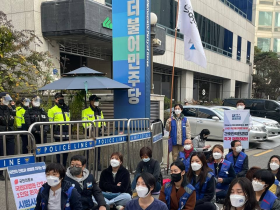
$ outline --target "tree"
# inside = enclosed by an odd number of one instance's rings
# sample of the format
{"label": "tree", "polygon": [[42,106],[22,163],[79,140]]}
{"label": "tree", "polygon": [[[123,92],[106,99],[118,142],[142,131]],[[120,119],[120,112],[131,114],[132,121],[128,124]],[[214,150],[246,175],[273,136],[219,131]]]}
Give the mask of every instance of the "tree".
{"label": "tree", "polygon": [[272,99],[277,99],[280,95],[280,83],[279,85],[280,77],[280,61],[279,61],[277,53],[271,52],[261,52],[261,50],[256,47],[255,48],[255,52],[254,61],[256,73],[253,76],[253,80],[255,93],[255,97],[258,98],[262,98],[263,95],[269,96]]}
{"label": "tree", "polygon": [[40,46],[42,42],[35,34],[33,31],[27,30],[22,30],[20,31],[15,29],[10,21],[7,20],[7,16],[2,12],[0,10],[0,92],[5,91],[12,93],[30,93],[35,91],[41,86],[45,85],[51,81],[52,79],[50,72],[50,69],[54,66],[51,60],[51,55],[47,52],[38,52],[32,49],[32,46]]}

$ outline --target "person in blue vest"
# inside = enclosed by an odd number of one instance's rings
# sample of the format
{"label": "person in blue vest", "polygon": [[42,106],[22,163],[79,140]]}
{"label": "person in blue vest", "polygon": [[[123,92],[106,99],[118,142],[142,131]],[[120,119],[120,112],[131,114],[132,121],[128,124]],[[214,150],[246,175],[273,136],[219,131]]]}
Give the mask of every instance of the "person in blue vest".
{"label": "person in blue vest", "polygon": [[226,196],[229,185],[236,176],[232,163],[228,161],[223,158],[224,153],[224,149],[222,145],[217,144],[213,147],[212,151],[212,155],[209,159],[208,161],[208,165],[212,170],[214,173],[216,180],[216,202],[219,203],[223,203]]}
{"label": "person in blue vest", "polygon": [[222,210],[261,210],[261,209],[256,198],[255,193],[253,189],[252,184],[246,177],[240,177],[233,180],[229,187],[227,195],[225,199],[225,203],[223,206]]}
{"label": "person in blue vest", "polygon": [[82,210],[81,196],[77,191],[71,184],[70,182],[64,180],[66,172],[64,167],[58,163],[52,163],[47,166],[45,171],[47,182],[40,188],[37,196],[35,210],[56,210],[60,209],[67,210]]}
{"label": "person in blue vest", "polygon": [[184,107],[180,104],[176,104],[174,107],[174,115],[166,121],[166,129],[169,133],[170,139],[168,140],[172,142],[172,153],[173,161],[176,161],[180,151],[183,151],[183,147],[185,139],[191,139],[191,131],[190,124],[186,117],[182,114],[183,108]]}
{"label": "person in blue vest", "polygon": [[176,161],[171,164],[170,172],[171,174],[171,182],[166,183],[162,188],[160,192],[159,199],[160,200],[166,204],[169,210],[193,210],[195,207],[196,199],[196,195],[195,188],[188,182],[185,170],[185,165],[180,161]]}
{"label": "person in blue vest", "polygon": [[180,152],[178,158],[178,160],[182,161],[184,163],[185,167],[185,171],[188,172],[190,167],[190,159],[192,155],[192,154],[196,152],[196,150],[193,146],[192,140],[188,139],[187,138],[184,142],[184,151]]}
{"label": "person in blue vest", "polygon": [[200,153],[193,153],[190,159],[191,166],[187,174],[188,180],[195,188],[196,192],[196,203],[195,210],[216,210],[215,199],[215,190],[216,188],[215,177],[212,171],[208,166],[206,160],[206,158],[203,152],[198,152]]}
{"label": "person in blue vest", "polygon": [[280,163],[280,156],[276,155],[272,155],[274,156],[271,156],[267,166],[268,170],[272,172],[275,176],[275,181],[273,185],[271,186],[269,190],[275,194],[278,198],[280,195],[280,171],[279,167]]}
{"label": "person in blue vest", "polygon": [[237,140],[235,140],[231,142],[231,144],[232,152],[228,153],[225,158],[227,160],[232,163],[233,166],[237,177],[245,177],[247,172],[249,168],[248,163],[248,157],[243,151],[242,153],[242,148],[241,141]]}
{"label": "person in blue vest", "polygon": [[280,208],[280,200],[277,199],[276,195],[272,193],[269,189],[273,184],[275,180],[274,174],[272,172],[265,169],[261,169],[256,172],[253,176],[253,180],[252,182],[253,188],[256,194],[256,199],[259,203],[261,209],[270,210],[279,210]]}

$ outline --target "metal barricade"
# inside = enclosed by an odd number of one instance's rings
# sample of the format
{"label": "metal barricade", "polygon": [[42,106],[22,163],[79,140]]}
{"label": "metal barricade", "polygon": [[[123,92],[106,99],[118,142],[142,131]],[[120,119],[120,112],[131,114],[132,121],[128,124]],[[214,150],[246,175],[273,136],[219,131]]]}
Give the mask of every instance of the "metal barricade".
{"label": "metal barricade", "polygon": [[[33,135],[30,132],[26,131],[9,131],[5,132],[0,132],[0,136],[2,143],[2,145],[0,145],[0,149],[3,149],[3,156],[0,156],[0,171],[4,171],[5,173],[5,193],[1,193],[6,195],[5,196],[6,210],[10,209],[9,208],[8,195],[9,195],[8,190],[8,178],[7,167],[17,165],[22,165],[31,163],[35,163],[35,139]],[[31,153],[31,149],[29,149],[28,154],[21,154],[20,134],[21,135],[28,135],[29,138],[31,143],[29,146],[32,145],[33,153]],[[7,155],[7,141],[13,141],[8,143],[12,143],[14,144],[9,146],[15,146],[15,155]],[[14,139],[14,136],[16,136],[16,139]]]}
{"label": "metal barricade", "polygon": [[123,165],[124,167],[128,166],[128,142],[127,125],[128,119],[102,119],[93,121],[94,125],[94,129],[95,153],[95,157],[93,161],[94,176],[97,181],[99,180],[99,176],[98,171],[101,171],[109,166],[110,159],[110,155],[114,152],[120,152],[124,156],[124,160]]}
{"label": "metal barricade", "polygon": [[155,122],[157,123],[153,123],[151,126],[153,141],[152,145],[153,157],[156,160],[161,164],[162,164],[163,156],[163,135],[162,122]]}
{"label": "metal barricade", "polygon": [[150,119],[148,118],[137,118],[133,119],[129,119],[128,122],[127,126],[128,134],[128,141],[129,145],[128,149],[129,159],[128,158],[129,163],[128,165],[131,173],[136,169],[137,165],[141,159],[140,160],[139,153],[140,149],[145,146],[149,146],[152,147],[152,142],[151,140],[152,136],[150,123]]}
{"label": "metal barricade", "polygon": [[[42,160],[44,157],[51,156],[51,162],[54,162],[53,156],[59,153],[60,157],[60,163],[62,164],[63,159],[62,156],[63,153],[69,153],[73,152],[90,150],[92,152],[85,152],[85,157],[89,160],[88,155],[93,157],[94,143],[92,136],[93,128],[93,121],[62,121],[60,122],[38,122],[34,123],[29,127],[28,131],[31,132],[35,126],[40,126],[40,137],[41,137],[39,142],[35,138],[36,146],[36,157],[41,157]],[[47,142],[44,142],[44,135],[43,130],[44,126],[50,126],[50,136],[47,140]],[[58,127],[60,135],[58,135],[60,141],[55,141],[54,135],[54,129],[55,125],[57,130]],[[63,136],[63,125],[68,126],[68,135],[64,134]],[[63,138],[68,138],[68,139],[63,141]],[[76,131],[76,135],[72,134]],[[90,126],[86,125],[90,123]],[[83,123],[85,124],[83,128]],[[76,125],[77,126],[71,126]]]}

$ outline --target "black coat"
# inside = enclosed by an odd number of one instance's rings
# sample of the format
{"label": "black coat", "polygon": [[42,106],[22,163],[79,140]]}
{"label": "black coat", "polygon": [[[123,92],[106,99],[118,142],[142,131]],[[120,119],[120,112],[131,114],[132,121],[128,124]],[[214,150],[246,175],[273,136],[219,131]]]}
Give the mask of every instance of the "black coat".
{"label": "black coat", "polygon": [[[5,105],[0,105],[0,132],[10,131],[14,131],[14,122],[16,114],[16,110],[12,109]],[[13,136],[7,136],[7,139],[11,139],[15,137]],[[3,139],[3,136],[0,136],[0,139]]]}
{"label": "black coat", "polygon": [[[26,110],[25,114],[24,115],[25,123],[27,128],[29,128],[31,124],[35,123],[36,122],[48,122],[49,120],[47,113],[45,112],[43,108],[37,107],[33,107],[31,108]],[[34,126],[31,133],[40,132],[40,125],[36,126]],[[45,134],[49,131],[49,127],[48,125],[44,125],[46,126],[43,126],[43,131]]]}
{"label": "black coat", "polygon": [[[132,194],[131,187],[130,175],[128,170],[121,165],[117,173],[114,182],[112,171],[112,167],[110,166],[106,169],[102,171],[100,178],[99,187],[100,187],[102,191],[106,192],[119,193],[127,193]],[[117,185],[120,181],[121,182],[121,186],[117,186]]]}
{"label": "black coat", "polygon": [[[44,188],[44,189],[41,194],[41,190],[40,188],[36,201],[37,199],[35,210],[42,210],[42,208],[41,204],[42,200],[45,202],[45,206],[44,210],[47,210],[48,208],[49,192],[51,188],[46,182],[43,186]],[[70,199],[70,206],[71,210],[83,210],[81,202],[81,197],[80,195],[75,188],[72,191],[72,193]],[[71,186],[71,183],[67,181],[63,180],[62,179],[61,188],[61,210],[65,209],[66,202],[68,198],[67,194],[66,194],[68,190]]]}
{"label": "black coat", "polygon": [[65,180],[70,182],[73,185],[71,186],[75,185],[75,187],[80,195],[81,195],[81,199],[82,205],[84,210],[87,209],[92,209],[94,205],[92,198],[93,195],[95,199],[98,204],[98,207],[103,206],[107,207],[106,206],[106,203],[103,196],[102,192],[96,183],[96,182],[92,174],[88,174],[90,175],[83,181],[83,190],[80,185],[77,181],[76,181],[72,179],[66,175]]}

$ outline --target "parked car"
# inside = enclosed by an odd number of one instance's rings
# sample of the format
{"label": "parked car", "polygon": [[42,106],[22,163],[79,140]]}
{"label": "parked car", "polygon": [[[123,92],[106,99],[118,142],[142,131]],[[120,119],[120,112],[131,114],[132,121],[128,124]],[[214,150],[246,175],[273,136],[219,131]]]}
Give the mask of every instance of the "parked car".
{"label": "parked car", "polygon": [[[280,135],[280,124],[276,121],[271,119],[265,118],[256,117],[252,116],[252,120],[263,124],[265,125],[267,131],[267,135],[268,137],[272,137]],[[235,107],[225,106],[216,106],[217,108],[227,110],[236,110],[236,108]]]}
{"label": "parked car", "polygon": [[[206,128],[210,130],[211,135],[207,138],[209,139],[216,140],[223,140],[223,129],[224,121],[223,123],[224,117],[224,109],[220,109],[215,107],[210,107],[195,105],[187,105],[189,106],[184,106],[183,113],[188,119],[190,123],[191,127],[191,134],[192,138],[196,137],[201,131],[201,130]],[[249,141],[260,141],[267,140],[267,132],[265,126],[261,123],[254,121],[253,121],[250,128],[249,137]]]}
{"label": "parked car", "polygon": [[[280,104],[278,101],[265,99],[242,99],[245,103],[245,109],[250,109],[250,112],[252,116],[271,119],[277,121],[279,124],[280,122]],[[229,106],[236,107],[236,102],[241,99],[224,99],[223,107],[224,106]]]}

